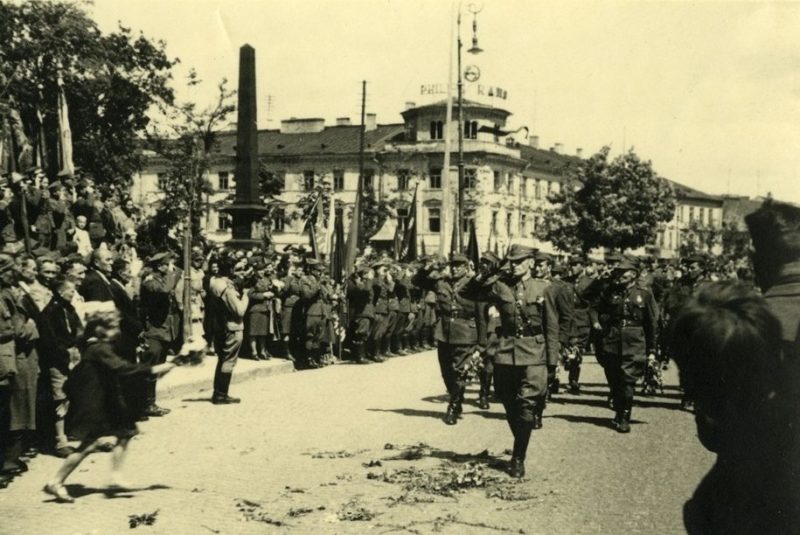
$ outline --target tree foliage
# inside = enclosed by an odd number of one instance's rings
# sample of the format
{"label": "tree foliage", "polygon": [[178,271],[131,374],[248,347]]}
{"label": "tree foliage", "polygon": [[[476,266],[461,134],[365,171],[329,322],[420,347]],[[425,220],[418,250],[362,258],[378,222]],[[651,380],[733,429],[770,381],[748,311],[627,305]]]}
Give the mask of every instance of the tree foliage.
{"label": "tree foliage", "polygon": [[609,161],[609,148],[605,147],[579,166],[574,176],[570,177],[578,187],[572,187],[568,181],[559,192],[550,194],[549,199],[554,206],[547,210],[541,224],[537,229],[537,236],[552,243],[562,250],[572,250],[579,249],[585,252],[596,247],[605,247],[613,249],[637,248],[653,242],[659,224],[671,220],[675,206],[675,196],[669,183],[654,172],[651,162],[642,160],[632,150]]}
{"label": "tree foliage", "polygon": [[[149,124],[148,111],[155,106],[171,105],[175,98],[169,85],[172,67],[178,62],[166,55],[164,41],[155,42],[122,26],[112,33],[104,35],[79,4],[57,0],[27,0],[20,3],[0,3],[0,108],[18,110],[25,133],[32,146],[38,138],[41,124],[44,132],[47,171],[54,174],[58,169],[57,130],[57,84],[60,73],[69,108],[75,163],[93,176],[101,185],[119,181],[126,183],[141,166],[138,137]],[[20,167],[32,164],[33,154],[22,154]]]}
{"label": "tree foliage", "polygon": [[[147,242],[154,250],[170,245],[169,238],[181,238],[185,219],[190,209],[192,216],[192,236],[200,237],[200,221],[206,210],[204,196],[214,192],[208,177],[212,154],[216,150],[217,134],[235,108],[232,100],[236,92],[227,88],[227,80],[223,79],[217,86],[217,95],[214,104],[200,111],[195,103],[183,103],[165,109],[163,124],[156,125],[147,132],[148,147],[156,156],[156,160],[166,165],[166,172],[161,176],[159,188],[163,195],[159,202],[158,209],[150,220],[145,222],[140,230],[140,243]],[[191,71],[187,82],[190,87],[201,83],[196,73]]]}
{"label": "tree foliage", "polygon": [[359,231],[358,249],[363,250],[369,243],[369,241],[381,228],[393,211],[391,205],[385,201],[379,200],[376,196],[373,186],[370,183],[363,188],[360,208],[361,210],[361,225]]}

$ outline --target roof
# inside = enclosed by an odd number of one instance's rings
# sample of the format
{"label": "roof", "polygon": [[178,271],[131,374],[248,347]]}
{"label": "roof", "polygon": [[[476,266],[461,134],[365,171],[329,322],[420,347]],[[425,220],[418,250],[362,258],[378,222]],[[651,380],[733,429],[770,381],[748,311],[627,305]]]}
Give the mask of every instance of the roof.
{"label": "roof", "polygon": [[[358,153],[360,146],[360,125],[343,125],[341,126],[326,126],[321,132],[287,134],[274,129],[258,131],[258,151],[261,156],[325,154],[339,154]],[[378,125],[374,130],[365,131],[365,151],[370,152],[382,150],[384,143],[403,133],[405,129],[403,124]],[[216,151],[223,154],[235,155],[236,131],[226,131],[218,134]]]}
{"label": "roof", "polygon": [[[512,115],[512,113],[505,109],[476,101],[465,99],[463,101],[465,109],[470,108],[474,108],[495,111],[499,112],[507,117],[508,116]],[[401,112],[404,117],[407,113],[411,112],[415,113],[429,109],[436,109],[446,107],[447,103],[447,99],[446,98],[439,101],[414,107]],[[453,104],[454,108],[458,108],[458,102],[457,97],[453,97]]]}
{"label": "roof", "polygon": [[519,149],[521,158],[530,163],[531,166],[537,169],[548,171],[558,174],[567,174],[578,167],[583,160],[576,156],[561,154],[554,151],[540,149],[532,147],[528,145],[518,144],[515,148]]}
{"label": "roof", "polygon": [[668,179],[665,180],[672,186],[677,198],[685,198],[714,201],[722,201],[721,197],[717,195],[708,194],[685,185]]}

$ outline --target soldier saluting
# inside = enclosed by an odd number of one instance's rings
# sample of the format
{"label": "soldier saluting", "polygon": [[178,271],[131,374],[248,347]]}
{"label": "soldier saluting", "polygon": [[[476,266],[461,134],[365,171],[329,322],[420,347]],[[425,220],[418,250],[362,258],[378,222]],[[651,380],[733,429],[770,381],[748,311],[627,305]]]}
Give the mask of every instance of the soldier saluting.
{"label": "soldier saluting", "polygon": [[593,326],[602,333],[602,352],[604,356],[604,366],[609,384],[613,406],[616,412],[614,423],[617,430],[622,433],[630,433],[630,423],[635,385],[643,376],[647,358],[654,358],[657,323],[657,306],[650,290],[637,283],[638,267],[630,261],[624,259],[612,269],[612,281],[602,291],[597,307],[597,323]]}
{"label": "soldier saluting", "polygon": [[512,245],[507,256],[511,272],[505,275],[497,274],[487,278],[484,283],[488,301],[494,304],[500,314],[500,326],[497,330],[494,369],[495,392],[504,405],[508,423],[514,437],[514,446],[508,472],[514,477],[523,477],[525,473],[524,461],[533,429],[541,427],[541,420],[548,384],[548,363],[557,363],[559,329],[554,294],[550,289],[550,282],[542,278],[535,278],[532,273],[539,262],[546,263],[549,257],[542,254],[537,261],[537,250],[523,245]]}

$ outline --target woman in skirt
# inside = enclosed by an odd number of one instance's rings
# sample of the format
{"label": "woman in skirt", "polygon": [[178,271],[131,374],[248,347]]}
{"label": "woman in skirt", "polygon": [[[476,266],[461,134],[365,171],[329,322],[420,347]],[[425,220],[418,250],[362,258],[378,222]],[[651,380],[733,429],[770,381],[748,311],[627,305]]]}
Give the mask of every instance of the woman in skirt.
{"label": "woman in skirt", "polygon": [[138,433],[134,416],[129,409],[120,386],[120,377],[141,374],[163,375],[174,367],[174,363],[166,363],[153,366],[133,363],[122,358],[115,353],[111,342],[119,335],[119,316],[112,303],[108,307],[100,305],[88,313],[84,334],[81,361],[72,371],[65,387],[69,402],[67,422],[71,427],[71,434],[82,442],[77,450],[66,458],[56,474],[44,488],[45,492],[53,496],[60,502],[74,502],[63,484],[66,479],[90,453],[96,451],[103,436],[117,436],[117,442],[112,451],[112,488],[125,488],[118,476],[130,439]]}

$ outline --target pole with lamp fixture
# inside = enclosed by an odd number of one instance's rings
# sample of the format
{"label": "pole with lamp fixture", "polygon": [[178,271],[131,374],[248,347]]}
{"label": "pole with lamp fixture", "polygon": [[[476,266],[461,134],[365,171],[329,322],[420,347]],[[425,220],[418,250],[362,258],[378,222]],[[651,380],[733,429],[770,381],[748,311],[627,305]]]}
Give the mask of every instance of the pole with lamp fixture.
{"label": "pole with lamp fixture", "polygon": [[[457,18],[457,68],[458,76],[457,80],[458,118],[458,180],[457,197],[456,230],[456,243],[453,248],[461,253],[463,249],[463,235],[464,195],[463,191],[465,186],[464,182],[465,170],[463,141],[464,133],[464,116],[463,79],[461,50],[463,45],[461,38],[461,11],[459,7]],[[473,28],[472,47],[466,52],[476,55],[484,51],[478,46],[477,29],[477,16],[483,7],[470,2],[468,9],[473,16],[472,30]]]}

